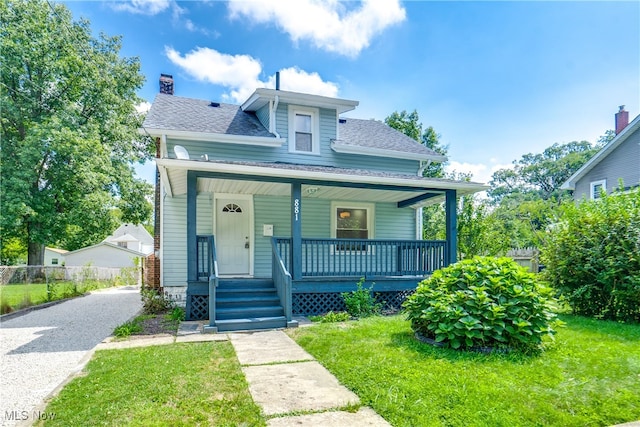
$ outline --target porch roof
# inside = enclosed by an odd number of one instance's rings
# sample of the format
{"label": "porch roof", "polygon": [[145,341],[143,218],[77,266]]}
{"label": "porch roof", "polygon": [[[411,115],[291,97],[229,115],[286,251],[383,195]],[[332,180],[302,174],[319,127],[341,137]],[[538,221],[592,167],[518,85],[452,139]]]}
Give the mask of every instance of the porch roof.
{"label": "porch roof", "polygon": [[456,190],[459,195],[470,194],[484,190],[489,187],[479,183],[446,179],[426,178],[414,175],[367,170],[295,164],[278,162],[218,161],[181,160],[168,158],[156,159],[164,186],[170,196],[187,193],[187,171],[199,171],[198,191],[243,194],[258,194],[283,196],[290,195],[290,182],[303,182],[305,197],[310,197],[339,200],[363,200],[398,203],[400,207],[418,207],[443,201],[445,190]]}

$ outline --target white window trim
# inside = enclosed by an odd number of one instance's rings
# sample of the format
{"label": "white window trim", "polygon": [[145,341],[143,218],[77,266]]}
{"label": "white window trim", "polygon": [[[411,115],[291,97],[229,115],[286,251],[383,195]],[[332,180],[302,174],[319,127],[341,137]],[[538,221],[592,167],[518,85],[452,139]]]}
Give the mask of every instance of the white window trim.
{"label": "white window trim", "polygon": [[[331,201],[331,238],[336,239],[337,237],[337,209],[367,209],[367,221],[368,239],[375,239],[375,204],[371,203],[347,202]],[[372,254],[374,249],[371,245],[367,245],[366,253]],[[331,249],[331,253],[343,251],[337,249],[332,244]]]}
{"label": "white window trim", "polygon": [[[289,105],[288,110],[288,145],[290,153],[313,155],[320,155],[320,134],[319,117],[320,119],[319,109],[315,108]],[[310,115],[312,123],[311,125],[312,133],[312,151],[298,151],[295,147],[295,118],[296,114],[301,114]]]}
{"label": "white window trim", "polygon": [[603,180],[594,181],[590,182],[590,199],[593,200],[597,200],[599,195],[596,194],[596,187],[601,186],[602,188],[605,192],[607,191],[606,180],[607,179],[603,179]]}

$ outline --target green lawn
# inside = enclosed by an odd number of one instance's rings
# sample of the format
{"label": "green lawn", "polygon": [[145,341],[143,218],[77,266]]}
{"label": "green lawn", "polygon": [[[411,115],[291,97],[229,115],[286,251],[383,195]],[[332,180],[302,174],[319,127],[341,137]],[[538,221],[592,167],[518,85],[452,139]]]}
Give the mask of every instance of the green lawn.
{"label": "green lawn", "polygon": [[83,282],[79,284],[71,281],[56,281],[49,284],[51,294],[48,294],[47,283],[29,284],[13,284],[0,286],[0,300],[1,314],[3,314],[23,308],[44,303],[48,301],[52,301],[66,298],[81,295],[88,291],[106,287],[110,287],[115,285],[115,281],[101,281],[94,280]]}
{"label": "green lawn", "polygon": [[370,318],[356,322],[321,324],[289,331],[291,336],[361,398],[363,404],[370,406],[395,426],[606,426],[640,419],[640,325],[627,325],[568,316],[561,317],[568,324],[559,330],[554,347],[539,355],[527,356],[521,354],[487,355],[435,348],[414,339],[408,322],[399,316]]}
{"label": "green lawn", "polygon": [[44,412],[55,414],[55,418],[45,425],[165,426],[264,426],[265,421],[260,414],[260,409],[253,402],[248,391],[248,387],[230,342],[208,342],[169,345],[120,350],[108,350],[98,351],[86,367],[86,374],[73,380],[50,403]]}

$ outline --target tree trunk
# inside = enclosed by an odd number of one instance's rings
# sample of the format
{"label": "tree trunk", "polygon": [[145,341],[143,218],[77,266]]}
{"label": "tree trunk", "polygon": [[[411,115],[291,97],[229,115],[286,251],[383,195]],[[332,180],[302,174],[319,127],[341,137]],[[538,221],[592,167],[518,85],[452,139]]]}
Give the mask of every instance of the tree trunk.
{"label": "tree trunk", "polygon": [[44,265],[44,259],[45,245],[41,243],[35,242],[28,242],[28,260],[27,265]]}

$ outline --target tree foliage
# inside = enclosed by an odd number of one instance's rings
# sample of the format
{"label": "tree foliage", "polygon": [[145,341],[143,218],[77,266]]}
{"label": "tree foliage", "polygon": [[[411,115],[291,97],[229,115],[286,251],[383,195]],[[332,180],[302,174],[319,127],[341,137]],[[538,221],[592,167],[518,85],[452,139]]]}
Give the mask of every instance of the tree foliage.
{"label": "tree foliage", "polygon": [[0,102],[2,106],[0,159],[2,170],[0,229],[3,241],[16,237],[29,245],[29,263],[41,263],[44,245],[75,241],[67,245],[69,249],[99,241],[115,227],[113,208],[120,208],[124,221],[140,222],[151,214],[151,205],[144,199],[150,192],[150,186],[134,178],[133,163],[149,156],[149,141],[136,134],[141,119],[134,109],[140,101],[136,94],[143,82],[138,58],[120,58],[121,38],[103,35],[94,39],[87,21],[73,21],[70,13],[65,6],[40,0],[10,0],[0,3],[0,51],[2,59],[0,82]]}
{"label": "tree foliage", "polygon": [[496,203],[506,196],[517,196],[523,199],[540,199],[547,200],[553,197],[559,198],[560,186],[590,158],[599,150],[586,141],[574,142],[563,144],[556,143],[537,154],[530,153],[523,155],[521,159],[513,162],[514,167],[510,169],[501,169],[495,172],[490,183],[491,187],[488,194]]}
{"label": "tree foliage", "polygon": [[577,314],[607,319],[640,322],[640,189],[636,189],[627,194],[605,195],[597,200],[582,201],[579,205],[569,204],[564,208],[562,220],[552,228],[542,254],[542,258],[547,267],[545,273],[549,281],[566,296]]}
{"label": "tree foliage", "polygon": [[[440,139],[441,135],[436,132],[434,128],[430,126],[423,130],[423,126],[420,121],[418,112],[415,110],[409,114],[404,110],[398,114],[397,110],[385,119],[385,124],[399,131],[430,149],[441,155],[447,156],[448,147],[440,145]],[[431,162],[423,171],[423,177],[440,178],[445,177],[444,167],[447,163]]]}

